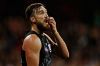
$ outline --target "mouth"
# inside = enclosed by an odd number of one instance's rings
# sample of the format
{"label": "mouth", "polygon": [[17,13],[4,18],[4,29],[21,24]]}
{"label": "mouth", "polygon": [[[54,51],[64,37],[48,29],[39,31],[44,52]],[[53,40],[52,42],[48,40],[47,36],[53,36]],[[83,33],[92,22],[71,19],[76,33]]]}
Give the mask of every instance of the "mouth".
{"label": "mouth", "polygon": [[46,19],[43,21],[46,23],[48,23],[48,20]]}
{"label": "mouth", "polygon": [[49,17],[47,17],[46,19],[45,17],[45,22],[48,23],[49,23]]}

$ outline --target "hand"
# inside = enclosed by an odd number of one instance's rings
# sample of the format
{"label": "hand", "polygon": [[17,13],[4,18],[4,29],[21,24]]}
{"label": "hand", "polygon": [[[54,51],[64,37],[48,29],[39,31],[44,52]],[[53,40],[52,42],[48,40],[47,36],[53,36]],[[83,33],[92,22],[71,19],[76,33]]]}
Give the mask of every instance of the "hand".
{"label": "hand", "polygon": [[49,17],[49,19],[48,23],[50,26],[52,32],[53,32],[57,31],[56,24],[56,23],[53,17]]}

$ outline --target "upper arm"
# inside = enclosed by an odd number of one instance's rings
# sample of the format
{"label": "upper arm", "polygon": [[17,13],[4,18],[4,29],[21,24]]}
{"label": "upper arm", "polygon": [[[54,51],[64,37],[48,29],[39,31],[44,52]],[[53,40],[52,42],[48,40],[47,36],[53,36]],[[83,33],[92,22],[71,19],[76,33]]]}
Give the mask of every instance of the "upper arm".
{"label": "upper arm", "polygon": [[27,63],[28,66],[38,66],[39,64],[39,56],[41,48],[41,44],[40,40],[37,36],[33,34],[34,35],[28,35],[30,36],[26,37],[23,43],[23,46],[22,47],[25,52],[26,59]]}

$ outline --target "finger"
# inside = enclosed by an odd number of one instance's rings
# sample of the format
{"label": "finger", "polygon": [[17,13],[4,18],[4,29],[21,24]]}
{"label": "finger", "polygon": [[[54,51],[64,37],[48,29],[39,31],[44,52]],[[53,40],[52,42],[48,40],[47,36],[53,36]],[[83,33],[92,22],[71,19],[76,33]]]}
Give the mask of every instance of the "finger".
{"label": "finger", "polygon": [[52,17],[48,18],[51,20],[54,20],[54,18]]}
{"label": "finger", "polygon": [[53,22],[55,24],[56,23],[53,17],[51,17],[49,18],[50,22]]}

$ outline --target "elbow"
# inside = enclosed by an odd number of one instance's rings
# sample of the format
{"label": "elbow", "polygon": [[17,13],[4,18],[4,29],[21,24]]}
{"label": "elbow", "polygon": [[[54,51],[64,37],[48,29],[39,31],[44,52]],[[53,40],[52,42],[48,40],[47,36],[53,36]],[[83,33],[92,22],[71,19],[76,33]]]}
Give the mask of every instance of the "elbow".
{"label": "elbow", "polygon": [[69,58],[69,53],[67,53],[67,58]]}
{"label": "elbow", "polygon": [[66,59],[70,58],[69,57],[69,52],[67,52],[64,57]]}
{"label": "elbow", "polygon": [[61,54],[63,53],[59,54],[57,55],[63,59],[65,59],[65,60],[69,58],[69,52],[67,53],[66,53]]}
{"label": "elbow", "polygon": [[67,51],[67,58],[69,58],[69,51]]}
{"label": "elbow", "polygon": [[67,50],[65,51],[64,51],[62,56],[63,56],[64,59],[68,59],[69,57],[69,51]]}

